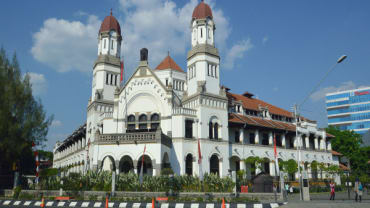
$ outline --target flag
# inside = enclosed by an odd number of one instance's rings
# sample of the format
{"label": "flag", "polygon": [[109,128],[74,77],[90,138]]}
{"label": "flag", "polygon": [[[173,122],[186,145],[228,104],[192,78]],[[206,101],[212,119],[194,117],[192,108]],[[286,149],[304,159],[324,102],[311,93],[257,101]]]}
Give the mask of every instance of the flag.
{"label": "flag", "polygon": [[198,157],[199,173],[199,177],[202,182],[203,177],[202,166],[202,157],[200,145],[200,141],[198,138]]}
{"label": "flag", "polygon": [[276,144],[276,134],[274,134],[274,152],[275,162],[275,166],[276,176],[278,175],[280,171],[279,172],[278,158]]}
{"label": "flag", "polygon": [[124,63],[122,60],[120,63],[121,70],[120,77],[120,83],[122,83],[123,79],[123,73],[124,67]]}
{"label": "flag", "polygon": [[142,158],[142,162],[141,166],[139,179],[140,185],[143,183],[143,175],[144,163],[144,159],[146,148],[146,144],[144,147],[144,150]]}

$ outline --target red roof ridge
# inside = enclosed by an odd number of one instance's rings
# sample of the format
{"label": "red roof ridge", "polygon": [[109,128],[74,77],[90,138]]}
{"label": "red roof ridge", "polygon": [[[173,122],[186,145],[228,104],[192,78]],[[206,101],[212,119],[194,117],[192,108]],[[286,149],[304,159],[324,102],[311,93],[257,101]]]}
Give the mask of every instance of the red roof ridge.
{"label": "red roof ridge", "polygon": [[170,56],[171,55],[167,55],[163,61],[162,59],[162,62],[154,69],[159,70],[171,69],[174,70],[181,72],[184,72],[178,65]]}

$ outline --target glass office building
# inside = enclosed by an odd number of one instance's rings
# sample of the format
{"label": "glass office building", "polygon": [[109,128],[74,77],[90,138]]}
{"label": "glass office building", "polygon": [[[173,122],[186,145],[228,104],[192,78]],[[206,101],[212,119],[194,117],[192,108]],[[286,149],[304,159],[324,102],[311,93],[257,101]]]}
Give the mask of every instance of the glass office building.
{"label": "glass office building", "polygon": [[370,87],[362,88],[326,94],[326,104],[328,119],[328,125],[338,126],[341,130],[353,130],[359,134],[364,135],[370,128]]}

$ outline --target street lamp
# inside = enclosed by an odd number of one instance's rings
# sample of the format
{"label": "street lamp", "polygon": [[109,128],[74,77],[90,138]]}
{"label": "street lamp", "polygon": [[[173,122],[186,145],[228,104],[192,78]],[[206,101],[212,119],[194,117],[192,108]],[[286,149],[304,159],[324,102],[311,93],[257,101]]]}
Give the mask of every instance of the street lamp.
{"label": "street lamp", "polygon": [[297,145],[298,165],[299,188],[300,192],[300,200],[303,200],[302,183],[302,176],[300,166],[301,168],[301,152],[302,138],[300,138],[298,139],[299,132],[298,131],[299,122],[300,122],[298,118],[298,108],[302,106],[307,100],[317,89],[330,73],[330,72],[334,70],[334,69],[337,65],[338,64],[344,61],[347,57],[346,55],[342,55],[330,69],[329,67],[329,69],[321,80],[316,84],[312,90],[305,98],[302,103],[298,105],[296,103],[294,106],[294,111],[296,126],[296,133]]}

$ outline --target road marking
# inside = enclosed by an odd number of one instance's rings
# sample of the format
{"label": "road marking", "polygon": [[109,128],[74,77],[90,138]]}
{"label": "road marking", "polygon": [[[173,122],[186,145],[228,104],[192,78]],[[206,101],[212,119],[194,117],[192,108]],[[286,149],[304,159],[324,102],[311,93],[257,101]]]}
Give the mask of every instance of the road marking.
{"label": "road marking", "polygon": [[59,207],[64,206],[65,202],[59,202],[57,206]]}
{"label": "road marking", "polygon": [[114,206],[114,202],[110,202],[109,204],[108,202],[108,207],[113,207]]}
{"label": "road marking", "polygon": [[[182,203],[178,203],[177,205],[177,202],[175,207],[178,208],[183,208],[184,206],[184,204]],[[212,208],[213,208],[213,207],[212,206]]]}
{"label": "road marking", "polygon": [[103,202],[95,202],[94,207],[100,207],[102,203]]}
{"label": "road marking", "polygon": [[161,203],[161,208],[168,208],[169,206],[169,204],[167,203],[163,203],[162,205]]}
{"label": "road marking", "polygon": [[254,208],[263,208],[263,205],[261,204],[254,204]]}
{"label": "road marking", "polygon": [[134,203],[132,206],[132,208],[139,208],[141,204],[142,203]]}
{"label": "road marking", "polygon": [[207,203],[206,206],[206,208],[214,208],[214,204],[212,203]]}
{"label": "road marking", "polygon": [[192,203],[190,208],[198,208],[199,206],[199,204],[198,203],[194,203],[193,205]]}
{"label": "road marking", "polygon": [[271,208],[278,208],[280,206],[276,203],[272,203],[270,204]]}
{"label": "road marking", "polygon": [[119,206],[119,208],[125,208],[127,204],[128,203],[120,203]]}
{"label": "road marking", "polygon": [[31,203],[31,201],[27,201],[23,204],[26,206],[29,206]]}
{"label": "road marking", "polygon": [[72,202],[68,205],[71,207],[75,207],[77,203],[78,202]]}
{"label": "road marking", "polygon": [[10,200],[6,200],[3,204],[4,205],[9,205],[11,201]]}
{"label": "road marking", "polygon": [[46,203],[46,206],[52,206],[54,202],[52,201],[50,201]]}
{"label": "road marking", "polygon": [[13,205],[19,205],[21,202],[22,201],[15,201]]}
{"label": "road marking", "polygon": [[36,201],[38,202],[35,202],[34,206],[40,206],[42,202],[40,201]]}
{"label": "road marking", "polygon": [[237,204],[237,208],[246,208],[246,204]]}
{"label": "road marking", "polygon": [[82,207],[88,207],[88,206],[90,202],[83,202],[81,206]]}

